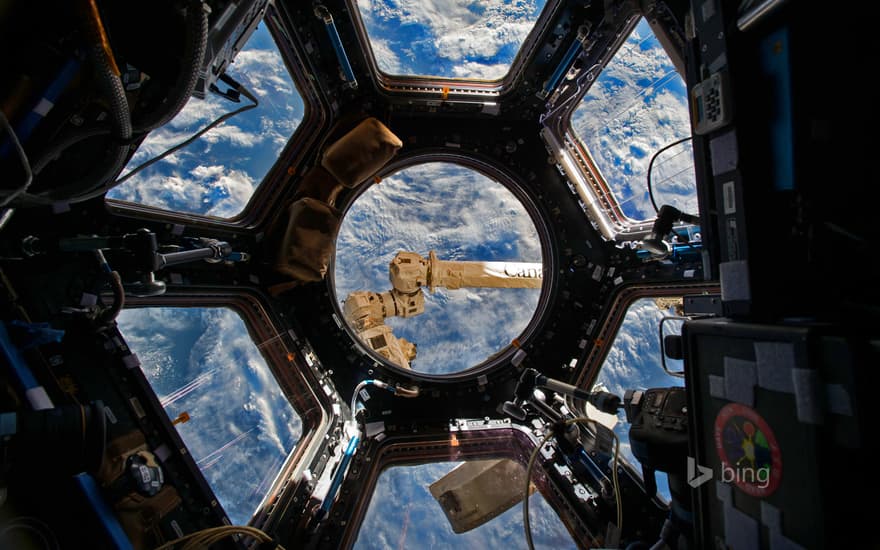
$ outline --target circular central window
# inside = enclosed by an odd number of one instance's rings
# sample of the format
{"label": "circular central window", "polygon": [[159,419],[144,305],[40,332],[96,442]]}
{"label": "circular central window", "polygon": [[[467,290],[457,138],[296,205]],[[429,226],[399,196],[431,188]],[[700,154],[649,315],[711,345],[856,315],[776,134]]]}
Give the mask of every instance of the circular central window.
{"label": "circular central window", "polygon": [[507,348],[525,329],[537,309],[543,276],[541,246],[536,228],[522,203],[502,184],[476,171],[451,163],[433,162],[407,167],[361,193],[346,213],[337,239],[334,278],[336,296],[342,305],[348,328],[366,345],[393,365],[435,375],[456,373],[479,364]]}

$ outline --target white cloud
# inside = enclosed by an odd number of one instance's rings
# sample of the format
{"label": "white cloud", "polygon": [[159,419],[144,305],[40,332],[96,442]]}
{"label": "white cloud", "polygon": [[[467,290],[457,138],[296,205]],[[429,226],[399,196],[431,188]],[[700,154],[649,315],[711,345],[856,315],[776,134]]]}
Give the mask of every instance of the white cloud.
{"label": "white cloud", "polygon": [[248,132],[237,126],[230,124],[226,124],[218,127],[206,134],[202,139],[209,143],[213,144],[225,140],[235,147],[246,148],[252,147],[264,140],[265,136],[252,132]]}
{"label": "white cloud", "polygon": [[241,74],[247,85],[251,89],[261,98],[279,95],[289,95],[295,93],[295,89],[279,52],[270,50],[245,49],[240,52],[234,61],[230,71],[232,73]]}
{"label": "white cloud", "polygon": [[390,44],[389,40],[376,37],[371,37],[370,41],[374,56],[379,67],[383,71],[390,74],[400,74],[406,72],[405,66],[401,59]]}
{"label": "white cloud", "polygon": [[509,71],[510,63],[497,63],[491,64],[474,61],[464,61],[456,64],[452,70],[453,72],[452,76],[459,78],[475,78],[489,80],[500,79]]}
{"label": "white cloud", "polygon": [[229,170],[226,166],[212,165],[196,165],[187,173],[175,172],[170,174],[148,176],[136,175],[124,186],[120,186],[115,189],[114,198],[127,201],[154,206],[163,209],[179,209],[192,212],[203,212],[207,214],[222,217],[230,217],[241,211],[251,196],[256,183],[246,172],[239,170]]}
{"label": "white cloud", "polygon": [[[513,2],[501,0],[477,2],[470,0],[402,0],[394,2],[379,0],[358,2],[381,69],[391,73],[420,74],[431,71],[432,63],[442,60],[452,63],[450,70],[433,68],[433,73],[440,71],[440,76],[472,77],[493,79],[501,77],[506,73],[515,52],[528,34],[543,2],[521,0]],[[425,43],[411,44],[401,29],[416,27],[428,37],[417,40]],[[423,59],[428,52],[437,60]]]}

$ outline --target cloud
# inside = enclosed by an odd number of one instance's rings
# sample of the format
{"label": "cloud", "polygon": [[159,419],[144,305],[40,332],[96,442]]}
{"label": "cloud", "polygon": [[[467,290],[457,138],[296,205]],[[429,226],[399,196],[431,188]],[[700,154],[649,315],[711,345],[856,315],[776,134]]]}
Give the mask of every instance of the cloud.
{"label": "cloud", "polygon": [[256,133],[248,132],[237,126],[231,125],[222,125],[207,134],[203,138],[207,143],[214,144],[222,141],[226,141],[234,147],[245,148],[251,148],[263,141],[265,136]]}
{"label": "cloud", "polygon": [[[651,219],[655,215],[648,196],[646,178],[650,157],[663,146],[690,134],[690,121],[684,84],[662,47],[653,35],[647,23],[642,21],[609,63],[571,117],[572,128],[585,144],[626,214],[635,219]],[[656,158],[652,172],[652,181],[658,205],[669,203],[686,212],[698,213],[691,146],[687,143],[670,149]]]}
{"label": "cloud", "polygon": [[286,96],[297,93],[279,51],[249,49],[245,48],[237,55],[230,69],[231,73],[241,74],[247,85],[260,99],[280,96]]}
{"label": "cloud", "polygon": [[370,43],[373,51],[373,54],[380,69],[385,72],[391,74],[401,74],[407,72],[404,63],[392,47],[388,39],[376,38],[371,37]]}
{"label": "cloud", "polygon": [[463,61],[452,67],[452,76],[459,78],[477,78],[490,80],[502,78],[508,71],[510,67],[510,63],[502,63],[490,64],[473,61]]}
{"label": "cloud", "polygon": [[[469,0],[361,0],[358,4],[380,68],[384,71],[396,74],[416,74],[494,79],[502,77],[507,71],[519,47],[531,30],[545,2],[524,0],[514,1],[495,0],[480,2]],[[406,55],[389,54],[398,51]]]}
{"label": "cloud", "polygon": [[231,217],[241,211],[254,192],[255,182],[246,172],[239,170],[228,170],[225,166],[213,165],[197,165],[186,173],[175,171],[171,173],[147,176],[136,175],[130,180],[131,184],[116,189],[113,198],[144,204],[167,210],[181,210],[189,212],[199,212],[220,217]]}

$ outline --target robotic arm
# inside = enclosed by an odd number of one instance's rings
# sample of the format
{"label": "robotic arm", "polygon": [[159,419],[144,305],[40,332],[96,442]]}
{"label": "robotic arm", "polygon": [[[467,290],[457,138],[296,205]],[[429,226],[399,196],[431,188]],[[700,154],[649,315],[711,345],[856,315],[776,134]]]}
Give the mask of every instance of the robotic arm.
{"label": "robotic arm", "polygon": [[389,291],[380,293],[364,291],[353,292],[346,299],[343,306],[344,316],[363,342],[390,361],[404,368],[410,368],[410,362],[416,358],[416,344],[394,336],[390,328],[383,322],[385,318],[394,316],[406,318],[424,313],[424,299],[423,287],[427,287],[432,293],[438,286],[450,289],[469,288],[540,288],[543,281],[543,265],[538,263],[463,261],[451,261],[439,260],[435,252],[431,250],[427,259],[414,252],[402,251],[397,254],[389,265],[389,277],[393,288]]}

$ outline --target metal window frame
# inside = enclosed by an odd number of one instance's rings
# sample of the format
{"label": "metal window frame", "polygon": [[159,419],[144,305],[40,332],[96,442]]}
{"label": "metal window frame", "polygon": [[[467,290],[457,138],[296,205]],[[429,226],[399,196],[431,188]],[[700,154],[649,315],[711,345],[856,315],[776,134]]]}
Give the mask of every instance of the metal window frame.
{"label": "metal window frame", "polygon": [[331,396],[319,389],[327,384],[321,373],[310,365],[305,356],[308,352],[302,348],[292,331],[282,328],[272,314],[266,298],[257,292],[244,289],[192,288],[181,290],[171,288],[165,295],[148,298],[128,298],[126,308],[174,307],[199,308],[228,308],[240,316],[251,338],[264,358],[277,383],[290,402],[302,425],[302,435],[286,459],[253,515],[249,524],[265,530],[274,528],[277,520],[275,511],[284,507],[280,505],[296,491],[299,485],[305,483],[303,475],[325,446],[324,438],[337,419]]}
{"label": "metal window frame", "polygon": [[229,219],[200,214],[173,211],[126,201],[105,198],[105,207],[113,214],[121,216],[162,221],[184,225],[234,229],[254,229],[267,221],[271,214],[271,209],[285,192],[290,176],[289,167],[304,164],[307,154],[329,123],[328,110],[322,93],[311,79],[305,62],[299,55],[303,48],[293,42],[297,39],[295,33],[291,33],[277,7],[270,2],[263,20],[283,60],[296,89],[303,101],[304,116],[275,162],[263,179],[256,187],[252,196],[241,212]]}

